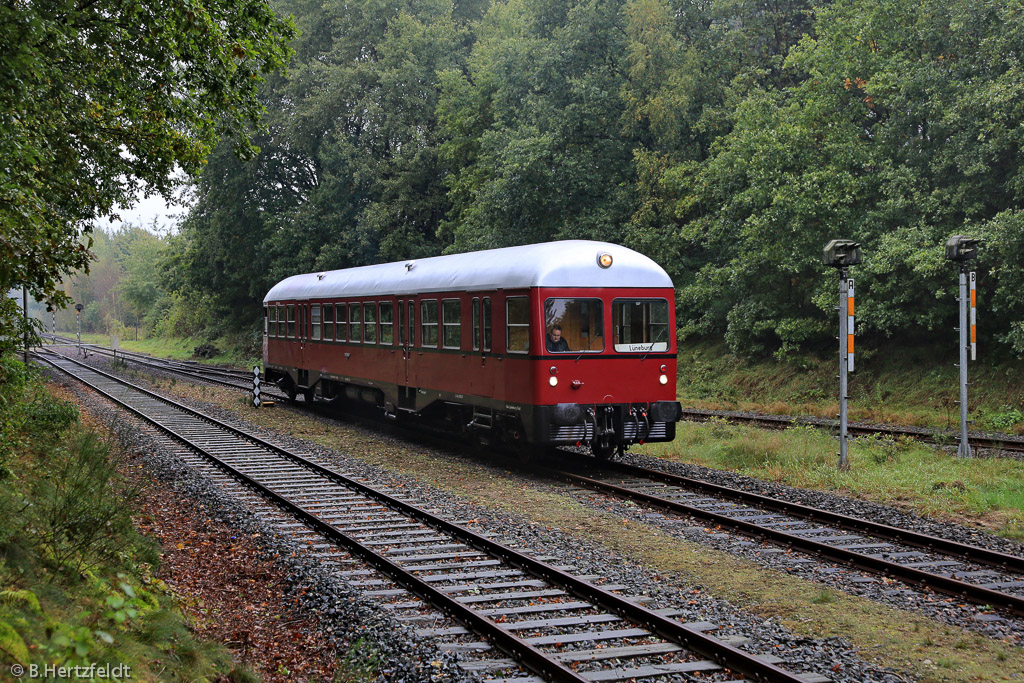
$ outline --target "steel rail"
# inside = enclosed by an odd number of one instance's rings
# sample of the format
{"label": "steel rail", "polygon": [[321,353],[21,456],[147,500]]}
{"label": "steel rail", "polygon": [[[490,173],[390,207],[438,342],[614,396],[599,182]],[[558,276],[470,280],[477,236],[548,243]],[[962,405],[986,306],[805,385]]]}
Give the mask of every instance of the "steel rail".
{"label": "steel rail", "polygon": [[[206,376],[201,370],[174,367],[163,359],[156,359],[148,360],[133,353],[126,354],[122,351],[120,356],[111,349],[93,344],[88,345],[94,351],[108,357],[117,358],[162,371],[174,373],[203,381],[209,382],[235,389],[251,391],[251,384],[248,388],[244,383],[240,384],[215,377]],[[240,377],[237,382],[244,382]],[[69,360],[73,360],[65,356]]]}
{"label": "steel rail", "polygon": [[1024,574],[1024,558],[1001,552],[871,521],[806,505],[795,503],[764,495],[678,475],[619,462],[610,462],[609,466],[625,474],[646,477],[674,485],[705,492],[739,502],[755,505],[794,516],[894,541],[906,545],[945,554],[1014,573]]}
{"label": "steel rail", "polygon": [[[65,357],[60,359],[73,363],[216,425],[278,454],[329,479],[361,492],[436,529],[446,531],[469,546],[496,556],[510,565],[546,579],[595,605],[633,621],[662,637],[673,641],[729,669],[768,683],[805,683],[805,678],[784,669],[581,579],[551,565],[523,554],[514,549],[369,486],[202,413],[102,371]],[[367,559],[393,579],[435,604],[432,597],[437,591],[386,558],[381,558],[341,531],[261,485],[178,434],[108,393],[39,355],[44,361],[68,374],[197,451],[247,484],[264,492],[274,501],[298,511],[303,520],[345,539],[344,544],[360,553],[368,553]],[[478,614],[466,614],[467,623],[475,628],[480,622],[486,635],[496,628],[494,642],[528,666],[557,680],[585,681],[590,680],[557,662],[553,662],[541,651]],[[442,593],[442,608],[457,617],[472,610]]]}
{"label": "steel rail", "polygon": [[[835,420],[812,418],[804,416],[788,417],[769,415],[753,415],[749,416],[724,414],[718,411],[711,411],[683,408],[682,418],[704,422],[714,419],[720,419],[736,424],[755,424],[771,429],[785,429],[795,425],[811,426],[826,429],[834,429],[839,426]],[[943,436],[957,441],[960,435],[950,432],[894,426],[886,427],[879,427],[850,423],[848,427],[848,433],[865,435],[884,434],[909,437],[919,441],[938,444]],[[975,434],[971,434],[968,439],[977,446],[990,449],[1017,452],[1024,451],[1024,439],[1009,437],[994,437]]]}
{"label": "steel rail", "polygon": [[[550,470],[557,476],[584,487],[608,493],[697,518],[731,529],[750,537],[806,552],[843,564],[886,576],[897,578],[907,583],[968,600],[978,604],[989,605],[1017,616],[1024,616],[1024,598],[986,588],[955,579],[941,576],[879,558],[818,542],[808,538],[765,527],[736,518],[585,476],[560,470]],[[1013,567],[1020,572],[1020,559],[1007,556],[1019,563]],[[706,491],[714,491],[714,485],[707,485]]]}

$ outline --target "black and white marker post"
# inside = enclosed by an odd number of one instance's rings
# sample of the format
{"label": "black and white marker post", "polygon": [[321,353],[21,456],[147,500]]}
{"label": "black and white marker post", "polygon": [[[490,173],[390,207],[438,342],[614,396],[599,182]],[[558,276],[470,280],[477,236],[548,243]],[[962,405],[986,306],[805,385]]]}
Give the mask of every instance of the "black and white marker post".
{"label": "black and white marker post", "polygon": [[[972,457],[968,437],[968,383],[967,379],[968,351],[970,349],[970,360],[976,360],[976,273],[970,270],[970,261],[977,257],[977,251],[980,240],[955,234],[946,244],[946,258],[959,264],[959,345],[960,409],[960,420],[961,436],[958,451],[958,457]],[[970,319],[968,323],[968,307]]]}
{"label": "black and white marker post", "polygon": [[77,324],[77,337],[78,353],[80,356],[82,351],[81,346],[81,312],[84,307],[80,302],[75,305]]}
{"label": "black and white marker post", "polygon": [[253,366],[253,404],[255,408],[259,408],[261,405],[261,375],[259,366]]}
{"label": "black and white marker post", "polygon": [[854,369],[854,282],[849,276],[848,268],[861,262],[860,244],[849,240],[832,240],[824,248],[822,258],[823,264],[836,268],[839,276],[839,288],[840,300],[838,308],[839,314],[839,403],[840,407],[839,420],[839,439],[840,445],[838,470],[849,470],[847,413],[848,391],[847,375]]}

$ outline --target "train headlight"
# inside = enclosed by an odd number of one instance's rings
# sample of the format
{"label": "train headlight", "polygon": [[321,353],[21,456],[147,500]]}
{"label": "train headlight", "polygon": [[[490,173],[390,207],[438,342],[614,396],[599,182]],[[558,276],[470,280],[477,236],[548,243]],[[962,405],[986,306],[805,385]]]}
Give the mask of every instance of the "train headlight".
{"label": "train headlight", "polygon": [[558,382],[558,378],[555,376],[551,376],[549,379],[549,384],[552,388],[553,387],[557,386]]}
{"label": "train headlight", "polygon": [[598,265],[602,268],[608,268],[612,265],[613,261],[611,254],[604,252],[599,252],[597,257]]}
{"label": "train headlight", "polygon": [[659,380],[660,384],[665,385],[668,383],[668,379],[667,375],[663,374],[661,374],[659,378]]}

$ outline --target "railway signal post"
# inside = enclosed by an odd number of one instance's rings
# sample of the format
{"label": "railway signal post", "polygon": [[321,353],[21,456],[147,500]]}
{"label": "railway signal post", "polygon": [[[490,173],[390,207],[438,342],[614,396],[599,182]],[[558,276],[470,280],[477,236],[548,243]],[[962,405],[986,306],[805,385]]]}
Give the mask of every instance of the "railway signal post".
{"label": "railway signal post", "polygon": [[78,352],[81,356],[81,321],[80,316],[82,311],[84,307],[80,302],[75,305],[77,325],[77,338]]}
{"label": "railway signal post", "polygon": [[831,240],[823,249],[822,260],[824,265],[836,268],[839,276],[839,289],[840,299],[838,308],[839,314],[839,377],[840,382],[839,395],[839,438],[840,446],[838,468],[842,470],[849,470],[848,449],[847,407],[848,395],[848,373],[854,369],[854,282],[849,276],[849,267],[861,263],[860,244],[849,240]]}
{"label": "railway signal post", "polygon": [[960,409],[960,424],[961,436],[958,451],[958,457],[971,457],[971,451],[967,432],[968,416],[967,370],[969,349],[971,361],[976,360],[976,273],[970,270],[970,262],[977,257],[978,246],[981,240],[960,235],[953,235],[946,244],[946,258],[957,263],[959,267],[959,345]]}

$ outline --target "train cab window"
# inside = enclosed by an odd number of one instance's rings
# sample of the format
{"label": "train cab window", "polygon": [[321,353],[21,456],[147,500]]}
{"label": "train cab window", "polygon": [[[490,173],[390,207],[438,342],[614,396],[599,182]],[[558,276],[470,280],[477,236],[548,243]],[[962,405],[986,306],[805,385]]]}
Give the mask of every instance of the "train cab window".
{"label": "train cab window", "polygon": [[361,315],[361,305],[357,303],[350,303],[348,307],[349,309],[349,341],[356,343],[362,342]]}
{"label": "train cab window", "polygon": [[296,334],[295,311],[295,304],[291,304],[287,306],[287,334],[288,338],[295,338]]}
{"label": "train cab window", "polygon": [[529,353],[529,306],[528,297],[523,297],[509,297],[506,301],[506,325],[507,329],[506,348],[509,353]]}
{"label": "train cab window", "polygon": [[342,303],[343,304],[336,304],[335,309],[336,313],[335,317],[336,323],[336,339],[339,341],[345,341],[347,338],[348,324],[347,305]]}
{"label": "train cab window", "polygon": [[321,337],[321,305],[315,304],[311,306],[310,318],[311,324],[311,339],[318,341]]}
{"label": "train cab window", "polygon": [[393,319],[393,304],[390,302],[381,302],[379,310],[380,338],[380,344],[385,345],[393,345],[394,341],[393,330],[394,326]]}
{"label": "train cab window", "polygon": [[664,299],[639,299],[635,300],[617,299],[612,303],[614,336],[614,349],[618,352],[667,352],[669,345],[668,302]]}
{"label": "train cab window", "polygon": [[479,298],[473,298],[471,306],[472,308],[472,350],[479,350],[481,341],[480,328],[480,313]]}
{"label": "train cab window", "polygon": [[461,348],[461,302],[457,299],[444,299],[442,305],[443,348]]}
{"label": "train cab window", "polygon": [[270,337],[277,337],[277,306],[271,306],[266,309],[267,313],[267,325],[266,334]]}
{"label": "train cab window", "polygon": [[482,351],[487,352],[491,351],[492,345],[492,329],[491,306],[491,298],[485,297],[482,303],[482,328],[483,340]]}
{"label": "train cab window", "polygon": [[264,324],[264,328],[263,335],[268,337],[269,317],[268,319],[269,314],[266,306],[264,306],[263,311]]}
{"label": "train cab window", "polygon": [[545,333],[545,348],[548,353],[598,353],[603,351],[605,345],[604,336],[603,301],[595,298],[547,298],[544,305]]}
{"label": "train cab window", "polygon": [[334,305],[330,304],[325,304],[323,307],[323,339],[326,341],[330,341],[334,339]]}
{"label": "train cab window", "polygon": [[421,302],[421,346],[426,347],[432,347],[436,348],[438,344],[438,309],[436,300],[426,300]]}
{"label": "train cab window", "polygon": [[364,303],[363,308],[364,336],[363,338],[365,343],[377,343],[376,303]]}

